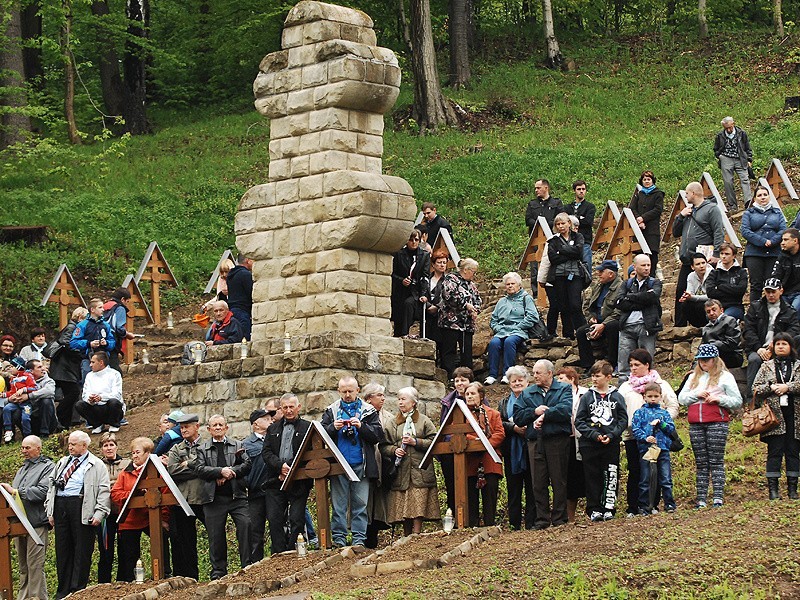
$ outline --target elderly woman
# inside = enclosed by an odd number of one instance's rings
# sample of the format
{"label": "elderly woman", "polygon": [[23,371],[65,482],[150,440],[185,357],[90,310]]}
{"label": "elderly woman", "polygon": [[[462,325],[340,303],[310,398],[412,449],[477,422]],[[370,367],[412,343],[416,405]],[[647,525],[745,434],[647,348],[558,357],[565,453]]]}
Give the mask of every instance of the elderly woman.
{"label": "elderly woman", "polygon": [[661,236],[660,225],[660,220],[663,210],[664,192],[656,186],[656,178],[653,172],[645,169],[640,175],[638,189],[634,192],[629,206],[636,220],[651,251],[651,274],[655,276],[659,253]]}
{"label": "elderly woman", "polygon": [[[477,527],[480,521],[479,498],[482,503],[483,526],[495,525],[499,484],[503,472],[502,465],[497,463],[485,452],[469,453],[467,461],[469,522],[469,527]],[[500,413],[485,404],[485,388],[477,381],[467,386],[465,393],[465,401],[492,447],[500,454],[506,436]],[[476,439],[476,434],[467,434],[467,439]]]}
{"label": "elderly woman", "polygon": [[432,460],[424,470],[420,464],[437,431],[431,420],[417,410],[419,397],[416,389],[411,386],[398,390],[398,414],[386,431],[386,441],[380,444],[380,450],[383,456],[394,461],[397,471],[389,493],[387,521],[391,523],[403,522],[404,535],[421,532],[423,520],[439,520],[440,514],[435,472]]}
{"label": "elderly woman", "polygon": [[[392,468],[393,458],[381,456],[380,448],[376,446],[375,450],[376,462],[378,466],[378,479],[370,479],[370,485],[367,509],[368,522],[365,546],[369,548],[376,548],[378,544],[378,531],[389,528],[387,521],[387,495],[392,482],[388,476]],[[372,405],[378,413],[384,434],[393,426],[395,417],[384,408],[385,398],[385,386],[375,383],[369,383],[362,389],[362,397],[364,401]]]}
{"label": "elderly woman", "polygon": [[696,465],[696,508],[706,508],[710,476],[713,487],[713,507],[722,507],[724,500],[725,469],[724,464],[724,455],[728,432],[731,411],[740,407],[743,402],[735,379],[725,366],[719,355],[718,349],[711,344],[701,344],[695,357],[697,365],[687,379],[678,396],[679,403],[688,407],[689,434]]}
{"label": "elderly woman", "polygon": [[[119,527],[119,549],[117,581],[133,582],[134,572],[136,563],[141,557],[140,541],[142,532],[152,536],[153,532],[149,532],[149,512],[147,508],[127,508]],[[138,437],[131,441],[131,461],[119,474],[112,486],[111,493],[112,504],[115,508],[115,512],[120,510],[131,493],[141,472],[154,448],[153,441],[145,437]],[[168,528],[167,523],[169,519],[169,508],[165,506],[162,510],[162,528]],[[139,495],[144,495],[146,490],[138,490]],[[157,535],[163,535],[163,531],[158,531]]]}
{"label": "elderly woman", "polygon": [[548,294],[549,306],[547,317],[547,328],[550,335],[555,335],[560,313],[562,320],[562,336],[571,339],[575,338],[575,329],[586,324],[582,308],[582,296],[585,268],[582,263],[584,239],[582,235],[574,231],[570,216],[565,213],[559,213],[554,220],[555,235],[547,242],[547,255],[550,262],[546,280],[550,290]]}
{"label": "elderly woman", "polygon": [[509,383],[510,391],[509,395],[501,400],[498,408],[505,433],[502,451],[508,496],[508,515],[510,528],[518,530],[522,527],[522,502],[523,488],[525,493],[525,529],[532,529],[535,524],[536,509],[532,486],[531,471],[528,464],[527,442],[525,437],[526,429],[515,424],[513,420],[513,411],[529,381],[529,375],[525,366],[511,366],[506,371],[504,379]]}
{"label": "elderly woman", "polygon": [[[506,291],[506,297],[499,300],[491,316],[490,327],[495,332],[488,345],[489,376],[484,381],[484,385],[493,385],[498,379],[501,353],[503,358],[503,366],[506,370],[516,364],[517,348],[529,338],[529,331],[539,319],[539,315],[532,297],[522,289],[522,280],[519,274],[515,272],[510,272],[503,276],[503,281]],[[508,379],[504,376],[501,383],[509,383]]]}
{"label": "elderly woman", "polygon": [[766,475],[770,500],[780,499],[779,484],[782,460],[785,459],[787,486],[787,492],[790,499],[798,499],[798,477],[800,477],[800,361],[798,361],[794,338],[787,333],[777,333],[773,340],[774,358],[762,364],[756,377],[753,388],[755,401],[759,406],[767,402],[778,421],[778,426],[760,435],[761,441],[767,444]]}
{"label": "elderly woman", "polygon": [[764,282],[771,274],[776,261],[781,252],[781,236],[787,225],[783,213],[779,207],[771,205],[769,190],[762,186],[758,186],[755,192],[754,199],[750,207],[742,214],[741,233],[747,242],[747,246],[744,253],[744,262],[749,274],[750,282],[750,299],[751,303],[761,298]]}
{"label": "elderly woman", "polygon": [[478,263],[469,257],[459,261],[458,272],[447,274],[441,284],[442,289],[438,315],[438,324],[442,341],[442,366],[451,378],[456,367],[460,366],[472,368],[472,342],[475,329],[475,320],[482,304],[480,296],[473,280],[478,268]]}
{"label": "elderly woman", "polygon": [[620,394],[624,397],[628,414],[628,426],[622,436],[626,454],[628,467],[628,475],[626,487],[626,493],[627,503],[626,514],[632,516],[639,514],[639,488],[641,473],[639,452],[637,442],[632,433],[632,424],[633,414],[646,403],[643,397],[646,384],[655,383],[661,387],[662,407],[667,410],[674,421],[677,417],[679,412],[679,406],[677,398],[670,384],[662,379],[658,372],[653,367],[653,357],[647,349],[639,348],[632,351],[629,356],[630,378],[619,387]]}
{"label": "elderly woman", "polygon": [[391,304],[391,320],[394,324],[394,336],[399,337],[408,335],[409,330],[414,321],[421,317],[423,303],[420,299],[428,295],[428,279],[430,272],[430,255],[420,247],[421,235],[415,228],[411,233],[405,246],[393,256]]}
{"label": "elderly woman", "polygon": [[572,389],[573,402],[572,407],[572,435],[574,442],[570,447],[570,451],[567,475],[567,517],[570,522],[575,522],[578,499],[586,497],[585,480],[583,465],[578,446],[579,433],[574,427],[575,417],[581,398],[589,389],[579,385],[579,377],[577,371],[571,367],[562,367],[556,371],[556,377],[558,381],[569,384]]}
{"label": "elderly woman", "polygon": [[[98,541],[98,546],[100,554],[98,564],[98,583],[110,583],[114,556],[114,548],[117,531],[117,520],[121,506],[116,504],[112,501],[111,513],[97,529]],[[110,486],[113,488],[119,476],[132,462],[128,459],[124,459],[118,455],[118,448],[115,433],[106,432],[100,437],[101,459],[109,472]],[[117,580],[121,580],[120,566],[118,563]]]}

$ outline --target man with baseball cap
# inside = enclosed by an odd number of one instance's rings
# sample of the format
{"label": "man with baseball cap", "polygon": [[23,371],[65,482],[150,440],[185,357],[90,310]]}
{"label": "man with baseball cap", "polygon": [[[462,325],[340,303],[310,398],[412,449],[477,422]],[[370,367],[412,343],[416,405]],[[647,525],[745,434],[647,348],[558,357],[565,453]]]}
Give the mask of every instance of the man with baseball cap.
{"label": "man with baseball cap", "polygon": [[576,333],[581,367],[587,370],[591,368],[595,361],[594,356],[595,348],[603,350],[603,358],[616,365],[618,352],[619,328],[615,306],[622,284],[622,280],[618,274],[619,265],[615,260],[604,260],[594,269],[597,273],[597,281],[593,284],[589,296],[587,315],[587,324],[578,328]]}
{"label": "man with baseball cap", "polygon": [[262,454],[266,431],[273,421],[273,417],[265,410],[260,408],[251,412],[249,419],[252,433],[242,441],[250,460],[251,470],[247,477],[248,499],[248,507],[250,523],[250,537],[251,563],[260,562],[264,557],[264,539],[267,516],[267,498],[263,485],[266,479],[266,469]]}

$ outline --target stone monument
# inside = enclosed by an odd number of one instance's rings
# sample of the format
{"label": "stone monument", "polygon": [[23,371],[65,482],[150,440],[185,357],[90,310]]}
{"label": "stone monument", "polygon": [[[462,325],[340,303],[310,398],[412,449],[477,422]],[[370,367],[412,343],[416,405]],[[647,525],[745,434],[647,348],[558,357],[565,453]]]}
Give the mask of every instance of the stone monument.
{"label": "stone monument", "polygon": [[391,338],[390,311],[392,255],[406,243],[417,211],[411,186],[403,179],[382,174],[384,114],[395,104],[402,75],[394,52],[377,46],[372,19],[361,11],[319,2],[301,1],[288,14],[282,36],[282,50],[265,56],[254,84],[256,110],[270,119],[269,182],[250,188],[241,199],[235,223],[238,250],[254,260],[253,319],[251,356],[241,360],[239,345],[212,347],[205,363],[173,369],[171,403],[207,416],[219,411],[234,422],[243,422],[254,407],[287,391],[296,392],[307,412],[316,415],[339,396],[335,391],[339,377],[353,373],[362,385],[372,381],[384,384],[390,397],[403,386],[416,386],[424,401],[437,401],[445,394],[444,372],[435,368],[432,341]]}

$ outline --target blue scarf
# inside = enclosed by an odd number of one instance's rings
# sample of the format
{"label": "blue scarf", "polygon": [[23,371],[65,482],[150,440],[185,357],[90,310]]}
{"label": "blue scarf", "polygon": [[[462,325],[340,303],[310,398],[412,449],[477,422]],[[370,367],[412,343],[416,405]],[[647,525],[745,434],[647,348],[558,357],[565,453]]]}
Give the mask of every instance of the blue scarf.
{"label": "blue scarf", "polygon": [[654,184],[648,187],[642,187],[641,190],[644,194],[649,194],[653,192],[656,188],[656,184]]}
{"label": "blue scarf", "polygon": [[[512,474],[516,475],[524,472],[528,469],[527,456],[527,451],[526,442],[524,438],[513,433],[511,437],[510,442],[510,457]],[[515,405],[519,401],[519,397],[515,396],[511,391],[507,405],[507,415],[513,415]]]}

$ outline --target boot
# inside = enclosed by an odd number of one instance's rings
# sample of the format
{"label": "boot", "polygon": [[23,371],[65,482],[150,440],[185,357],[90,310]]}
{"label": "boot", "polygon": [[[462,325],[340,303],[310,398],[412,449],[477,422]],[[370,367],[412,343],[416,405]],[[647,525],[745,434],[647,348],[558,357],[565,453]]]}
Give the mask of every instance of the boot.
{"label": "boot", "polygon": [[769,500],[780,500],[779,489],[779,478],[775,477],[769,477],[767,478],[769,493]]}
{"label": "boot", "polygon": [[798,477],[787,477],[787,487],[788,497],[791,499],[796,499],[800,498],[798,495]]}

